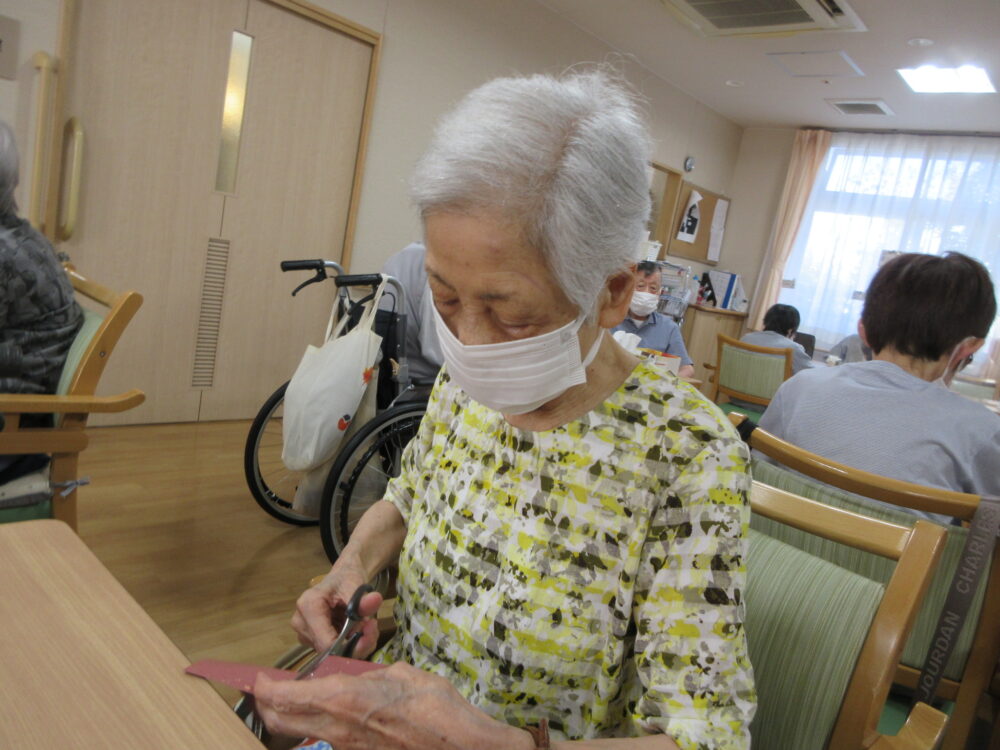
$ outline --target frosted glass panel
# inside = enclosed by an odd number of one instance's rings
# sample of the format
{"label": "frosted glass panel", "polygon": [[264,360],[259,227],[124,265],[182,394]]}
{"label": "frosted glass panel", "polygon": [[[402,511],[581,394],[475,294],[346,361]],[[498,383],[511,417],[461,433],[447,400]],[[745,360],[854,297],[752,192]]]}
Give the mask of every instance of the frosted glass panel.
{"label": "frosted glass panel", "polygon": [[250,64],[252,41],[252,36],[234,30],[233,34],[222,120],[221,137],[215,190],[228,193],[235,193],[235,188],[239,150]]}

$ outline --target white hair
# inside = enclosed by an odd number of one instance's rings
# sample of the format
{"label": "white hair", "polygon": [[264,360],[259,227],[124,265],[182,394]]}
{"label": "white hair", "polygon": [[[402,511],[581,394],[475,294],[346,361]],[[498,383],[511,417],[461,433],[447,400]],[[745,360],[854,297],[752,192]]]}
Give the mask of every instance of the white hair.
{"label": "white hair", "polygon": [[7,122],[0,120],[0,216],[17,213],[17,206],[14,196],[14,191],[18,183],[19,165],[18,154],[13,131]]}
{"label": "white hair", "polygon": [[652,146],[636,101],[620,77],[604,68],[587,72],[572,72],[561,78],[542,75],[496,79],[470,92],[438,125],[430,146],[418,164],[411,180],[411,193],[423,219],[436,212],[497,212],[520,228],[527,243],[540,251],[566,296],[582,311],[592,316],[599,295],[609,277],[635,263],[645,236],[650,209],[648,168]]}

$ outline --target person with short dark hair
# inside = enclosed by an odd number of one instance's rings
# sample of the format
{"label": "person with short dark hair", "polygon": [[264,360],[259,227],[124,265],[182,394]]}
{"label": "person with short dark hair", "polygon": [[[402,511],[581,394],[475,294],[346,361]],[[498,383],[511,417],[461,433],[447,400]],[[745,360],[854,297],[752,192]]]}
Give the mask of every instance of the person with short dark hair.
{"label": "person with short dark hair", "polygon": [[793,374],[815,366],[812,360],[806,352],[803,346],[792,339],[797,330],[800,323],[800,312],[793,306],[779,303],[771,306],[765,314],[763,331],[753,331],[746,334],[741,338],[742,342],[758,346],[777,348],[793,349],[792,370]]}
{"label": "person with short dark hair", "polygon": [[693,377],[694,371],[693,362],[687,352],[679,326],[672,318],[657,311],[662,284],[662,274],[659,264],[653,261],[641,261],[636,266],[636,284],[629,310],[628,316],[619,324],[612,329],[612,334],[621,331],[638,335],[640,339],[639,347],[661,352],[679,357],[681,361],[677,374],[681,377]]}
{"label": "person with short dark hair", "polygon": [[997,311],[994,286],[984,265],[958,252],[939,256],[909,253],[898,256],[882,266],[869,285],[857,334],[873,351],[873,360],[802,372],[781,385],[759,423],[762,428],[802,448],[847,465],[884,476],[950,490],[978,494],[1000,495],[1000,419],[980,405],[946,389],[952,378],[984,343]]}

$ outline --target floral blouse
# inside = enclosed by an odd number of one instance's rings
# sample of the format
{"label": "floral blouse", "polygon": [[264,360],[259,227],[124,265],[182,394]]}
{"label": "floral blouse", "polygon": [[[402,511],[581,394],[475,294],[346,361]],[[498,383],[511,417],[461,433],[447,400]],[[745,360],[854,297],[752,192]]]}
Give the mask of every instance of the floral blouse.
{"label": "floral blouse", "polygon": [[747,450],[727,420],[702,395],[654,363],[643,361],[605,402],[583,417],[550,431],[532,432],[511,427],[499,414],[468,398],[442,370],[418,434],[405,451],[401,475],[390,483],[386,497],[402,514],[407,530],[399,561],[397,633],[375,658],[384,662],[402,660],[447,678],[472,703],[499,720],[522,727],[548,717],[553,738],[577,739],[666,733],[685,750],[747,748],[755,695],[742,620],[748,502]]}

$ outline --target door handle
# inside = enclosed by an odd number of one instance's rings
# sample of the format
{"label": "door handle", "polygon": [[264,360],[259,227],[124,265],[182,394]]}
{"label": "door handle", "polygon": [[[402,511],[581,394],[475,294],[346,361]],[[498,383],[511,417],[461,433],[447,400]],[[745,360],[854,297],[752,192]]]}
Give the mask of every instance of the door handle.
{"label": "door handle", "polygon": [[[63,157],[64,161],[62,173],[63,187],[68,185],[65,207],[65,220],[63,220],[61,211],[58,227],[58,236],[60,240],[67,240],[71,238],[75,230],[79,212],[80,193],[84,140],[84,133],[82,125],[77,117],[72,117],[66,123],[63,134]],[[67,156],[67,144],[71,144],[68,150],[70,163],[68,172],[65,163]],[[64,195],[64,190],[60,189],[60,196]]]}

